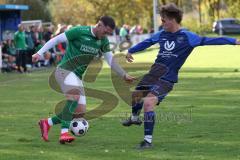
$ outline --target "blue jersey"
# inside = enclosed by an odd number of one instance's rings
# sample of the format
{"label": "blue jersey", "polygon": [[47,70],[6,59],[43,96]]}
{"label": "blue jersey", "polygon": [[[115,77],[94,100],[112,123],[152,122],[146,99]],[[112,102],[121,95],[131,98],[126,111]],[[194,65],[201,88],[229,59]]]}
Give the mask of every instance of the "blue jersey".
{"label": "blue jersey", "polygon": [[225,44],[235,45],[236,43],[236,39],[232,38],[224,37],[208,38],[210,37],[202,37],[192,32],[190,32],[184,29],[180,29],[180,30],[174,33],[168,32],[162,30],[158,32],[149,38],[145,40],[130,48],[128,51],[131,54],[136,52],[141,51],[149,47],[154,44],[159,43],[160,47],[160,48],[159,52],[155,61],[155,63],[159,63],[165,65],[168,69],[167,73],[163,76],[161,78],[168,81],[175,83],[178,81],[178,72],[194,48],[198,46],[209,45],[227,45]]}

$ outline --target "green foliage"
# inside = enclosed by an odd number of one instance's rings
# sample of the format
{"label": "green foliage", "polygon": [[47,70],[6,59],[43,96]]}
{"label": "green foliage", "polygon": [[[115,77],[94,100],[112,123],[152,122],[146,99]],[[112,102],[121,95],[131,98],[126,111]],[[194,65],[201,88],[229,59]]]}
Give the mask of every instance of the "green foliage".
{"label": "green foliage", "polygon": [[212,31],[212,25],[208,23],[203,24],[205,23],[199,24],[199,22],[195,19],[191,18],[187,18],[183,20],[182,25],[183,27],[188,29],[189,30],[202,35],[207,33],[211,33]]}
{"label": "green foliage", "polygon": [[203,22],[205,23],[207,22],[211,24],[216,20],[220,19],[221,18],[233,17],[234,18],[240,18],[240,7],[239,9],[240,4],[240,0],[223,0],[225,1],[219,0],[200,0],[200,5],[202,12],[201,14],[203,18]]}
{"label": "green foliage", "polygon": [[240,6],[239,8],[240,4],[240,0],[225,0],[227,5],[226,16],[236,18],[240,18]]}
{"label": "green foliage", "polygon": [[58,1],[60,0],[53,0],[49,2],[49,6],[48,6],[50,13],[51,11],[52,18],[52,22],[56,24],[65,24],[69,25],[70,24],[74,25],[81,24],[79,25],[93,24],[95,23],[95,19],[93,17],[94,14],[96,14],[96,11],[94,7],[85,0],[64,0]]}
{"label": "green foliage", "polygon": [[[49,10],[51,11],[54,23],[78,24],[87,25],[91,24],[95,24],[99,17],[103,15],[110,15],[114,17],[118,26],[120,26],[125,23],[131,25],[140,24],[147,28],[152,25],[152,0],[130,0],[132,1],[124,0],[119,1],[115,0],[60,0],[62,1],[56,0],[52,0],[49,6]],[[61,12],[58,11],[61,10]]]}

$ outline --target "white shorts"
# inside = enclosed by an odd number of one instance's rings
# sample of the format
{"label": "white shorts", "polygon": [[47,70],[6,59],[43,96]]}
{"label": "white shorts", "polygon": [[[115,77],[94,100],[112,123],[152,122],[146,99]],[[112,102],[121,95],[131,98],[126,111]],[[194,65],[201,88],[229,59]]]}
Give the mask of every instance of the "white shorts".
{"label": "white shorts", "polygon": [[[80,95],[80,97],[79,101],[81,102],[80,104],[86,104],[84,86],[82,80],[73,72],[63,69],[59,67],[57,67],[55,71],[55,78],[58,84],[59,84],[62,91],[62,93],[67,94],[74,89],[76,93],[76,89],[77,91],[77,95]],[[84,102],[85,100],[85,103]]]}

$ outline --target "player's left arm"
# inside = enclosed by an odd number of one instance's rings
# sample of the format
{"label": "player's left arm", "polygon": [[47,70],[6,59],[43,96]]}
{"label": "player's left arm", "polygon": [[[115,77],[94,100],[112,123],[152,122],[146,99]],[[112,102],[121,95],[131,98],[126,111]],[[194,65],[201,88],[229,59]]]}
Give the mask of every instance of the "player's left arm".
{"label": "player's left arm", "polygon": [[111,68],[112,69],[121,77],[127,82],[131,83],[132,82],[135,80],[136,80],[136,78],[129,75],[116,61],[114,57],[112,52],[110,51],[108,52],[103,53],[104,58],[108,64]]}
{"label": "player's left arm", "polygon": [[224,37],[202,37],[201,44],[199,45],[237,45],[239,43],[237,39],[236,38]]}
{"label": "player's left arm", "polygon": [[239,45],[240,43],[240,41],[235,38],[225,37],[203,37],[196,34],[192,32],[186,31],[185,32],[186,36],[187,34],[188,40],[189,42],[192,47],[202,46],[207,45]]}

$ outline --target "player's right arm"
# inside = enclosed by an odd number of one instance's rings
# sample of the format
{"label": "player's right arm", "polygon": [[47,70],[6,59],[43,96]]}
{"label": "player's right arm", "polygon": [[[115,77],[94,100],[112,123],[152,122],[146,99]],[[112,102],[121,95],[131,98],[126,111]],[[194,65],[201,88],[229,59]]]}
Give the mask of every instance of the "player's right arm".
{"label": "player's right arm", "polygon": [[44,53],[48,51],[48,50],[52,48],[56,45],[60,43],[66,42],[68,41],[67,37],[65,33],[61,33],[63,34],[60,34],[57,36],[51,39],[36,53],[32,56],[32,61],[35,62],[41,59],[43,59],[43,57]]}
{"label": "player's right arm", "polygon": [[114,57],[112,52],[110,51],[108,52],[103,53],[104,58],[108,64],[111,68],[112,69],[121,77],[126,81],[126,82],[131,83],[135,80],[137,79],[134,77],[133,77],[126,72],[116,61]]}
{"label": "player's right arm", "polygon": [[138,52],[144,50],[157,43],[160,41],[160,36],[162,31],[160,31],[154,34],[154,35],[147,39],[146,39],[143,41],[128,49],[128,54],[127,52],[126,58],[128,62],[133,62],[134,59],[132,55],[133,53]]}

